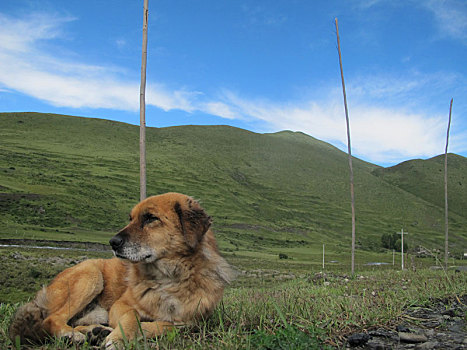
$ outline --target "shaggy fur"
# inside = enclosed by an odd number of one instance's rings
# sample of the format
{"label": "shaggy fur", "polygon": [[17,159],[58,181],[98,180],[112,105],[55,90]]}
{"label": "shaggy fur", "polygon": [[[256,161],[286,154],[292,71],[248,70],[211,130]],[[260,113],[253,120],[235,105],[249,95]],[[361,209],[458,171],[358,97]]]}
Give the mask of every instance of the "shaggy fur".
{"label": "shaggy fur", "polygon": [[69,338],[77,343],[86,340],[86,334],[106,336],[105,343],[107,349],[114,349],[123,338],[122,328],[127,339],[133,339],[142,329],[149,338],[159,335],[175,324],[188,324],[200,318],[208,317],[221,299],[224,288],[233,278],[233,271],[225,260],[220,256],[213,233],[210,229],[211,219],[196,201],[184,194],[168,193],[146,199],[134,207],[130,215],[130,223],[109,241],[117,258],[87,260],[60,273],[49,286],[38,292],[34,300],[18,310],[10,327],[10,338],[15,339],[18,335],[22,343],[43,341],[47,335]]}

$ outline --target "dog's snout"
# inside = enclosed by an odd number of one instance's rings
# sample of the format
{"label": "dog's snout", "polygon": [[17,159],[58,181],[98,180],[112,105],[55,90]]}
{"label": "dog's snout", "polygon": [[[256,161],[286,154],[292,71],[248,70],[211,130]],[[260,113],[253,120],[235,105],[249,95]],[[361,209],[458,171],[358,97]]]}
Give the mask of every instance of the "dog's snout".
{"label": "dog's snout", "polygon": [[111,238],[109,242],[112,247],[113,250],[116,250],[123,245],[124,241],[122,237],[118,235],[117,235],[112,238]]}

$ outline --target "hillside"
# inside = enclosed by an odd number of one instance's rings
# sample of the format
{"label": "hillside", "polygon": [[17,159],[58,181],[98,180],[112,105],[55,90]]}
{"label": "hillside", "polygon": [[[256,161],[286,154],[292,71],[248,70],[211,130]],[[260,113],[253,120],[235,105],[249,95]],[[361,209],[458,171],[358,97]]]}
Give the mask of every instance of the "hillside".
{"label": "hillside", "polygon": [[[147,129],[148,195],[175,190],[198,198],[213,217],[222,249],[236,251],[272,251],[327,242],[335,252],[347,249],[350,241],[350,214],[347,155],[334,147],[304,134],[286,131],[272,134],[259,134],[227,126],[183,126]],[[2,149],[0,156],[0,206],[2,210],[0,237],[38,237],[67,240],[84,240],[104,242],[127,221],[129,209],[139,200],[139,166],[138,127],[106,120],[33,113],[1,113],[0,118],[0,133]],[[355,159],[354,163],[357,216],[357,241],[362,249],[379,249],[381,234],[398,231],[403,227],[409,230],[412,245],[422,243],[430,248],[441,246],[444,234],[443,207],[435,198],[423,195],[423,189],[410,189],[394,177],[389,178],[389,170]],[[467,242],[467,219],[464,213],[465,200],[451,203],[453,249],[461,249]],[[409,180],[415,188],[418,180]]]}
{"label": "hillside", "polygon": [[[375,169],[373,173],[388,182],[431,203],[444,208],[445,199],[444,186],[444,166],[445,158],[443,154],[430,159],[424,160],[419,159],[407,161],[392,167]],[[467,216],[467,158],[454,154],[448,154],[448,207],[452,212],[463,216]]]}

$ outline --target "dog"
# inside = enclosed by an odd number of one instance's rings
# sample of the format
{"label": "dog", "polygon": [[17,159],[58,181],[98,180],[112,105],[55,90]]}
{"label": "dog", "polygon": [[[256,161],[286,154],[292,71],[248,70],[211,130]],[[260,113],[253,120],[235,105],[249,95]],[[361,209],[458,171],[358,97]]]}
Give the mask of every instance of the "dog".
{"label": "dog", "polygon": [[159,336],[176,325],[188,325],[211,314],[222,298],[224,289],[235,276],[234,270],[220,255],[214,235],[211,229],[211,218],[194,198],[178,193],[168,193],[150,197],[137,204],[131,211],[129,224],[110,240],[115,257],[110,259],[93,259],[84,261],[59,273],[49,285],[38,292],[34,300],[22,306],[15,315],[8,331],[13,342],[19,336],[21,343],[41,343],[48,337],[65,337],[76,343],[81,343],[91,338],[103,341],[106,349],[117,349],[122,339],[132,340],[143,332],[147,338]]}

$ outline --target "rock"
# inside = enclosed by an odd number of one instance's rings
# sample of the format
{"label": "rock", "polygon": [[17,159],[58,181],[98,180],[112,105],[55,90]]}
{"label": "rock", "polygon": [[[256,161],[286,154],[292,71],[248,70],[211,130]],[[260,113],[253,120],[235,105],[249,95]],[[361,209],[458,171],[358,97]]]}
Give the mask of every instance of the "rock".
{"label": "rock", "polygon": [[437,342],[433,341],[429,341],[421,344],[419,344],[414,348],[417,350],[429,350],[434,349],[440,344]]}
{"label": "rock", "polygon": [[403,325],[398,325],[396,328],[397,332],[399,332],[410,333],[410,329],[407,327]]}
{"label": "rock", "polygon": [[409,333],[403,332],[399,332],[398,334],[401,342],[412,343],[422,343],[427,341],[428,339],[425,335],[421,334]]}
{"label": "rock", "polygon": [[456,315],[454,310],[452,309],[451,309],[441,312],[441,314],[446,316],[453,317]]}
{"label": "rock", "polygon": [[397,333],[380,328],[378,328],[378,329],[367,332],[373,338],[377,337],[386,339],[387,340],[391,340],[395,342],[398,342],[399,340]]}
{"label": "rock", "polygon": [[465,326],[464,326],[463,322],[458,322],[449,326],[448,329],[451,332],[456,333],[460,333],[464,330]]}
{"label": "rock", "polygon": [[353,347],[364,345],[366,343],[367,343],[370,338],[370,337],[368,334],[364,333],[357,333],[350,335],[347,339],[349,345]]}
{"label": "rock", "polygon": [[364,349],[373,350],[388,350],[392,349],[392,346],[390,346],[381,342],[377,341],[370,340],[366,345],[366,348]]}

